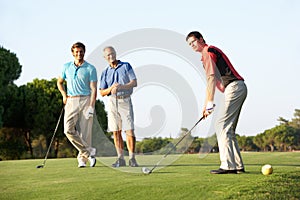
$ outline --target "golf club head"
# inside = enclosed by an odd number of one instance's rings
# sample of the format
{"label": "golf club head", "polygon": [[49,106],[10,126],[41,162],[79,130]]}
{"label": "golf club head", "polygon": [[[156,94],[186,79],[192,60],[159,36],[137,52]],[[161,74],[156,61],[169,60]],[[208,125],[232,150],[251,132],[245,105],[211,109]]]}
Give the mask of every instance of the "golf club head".
{"label": "golf club head", "polygon": [[143,166],[142,171],[144,174],[148,174],[153,173],[151,172],[153,171],[148,168],[144,167]]}
{"label": "golf club head", "polygon": [[45,166],[43,165],[39,165],[35,168],[43,168]]}

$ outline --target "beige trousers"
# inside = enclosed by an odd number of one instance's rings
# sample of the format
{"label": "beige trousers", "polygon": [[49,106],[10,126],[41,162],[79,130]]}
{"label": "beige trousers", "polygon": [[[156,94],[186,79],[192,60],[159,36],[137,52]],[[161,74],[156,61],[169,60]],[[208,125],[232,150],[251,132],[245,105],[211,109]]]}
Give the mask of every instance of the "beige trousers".
{"label": "beige trousers", "polygon": [[222,108],[220,117],[217,121],[216,126],[216,132],[218,143],[220,155],[220,159],[221,163],[220,168],[227,170],[232,170],[245,168],[243,163],[235,133],[238,121],[242,106],[247,96],[247,88],[244,81],[234,81],[227,86],[224,92],[225,96],[225,103],[224,108]]}
{"label": "beige trousers", "polygon": [[92,143],[92,132],[93,118],[86,119],[84,115],[89,106],[90,100],[90,96],[82,96],[76,97],[68,98],[65,106],[64,125],[64,132],[69,140],[72,144],[79,152],[77,158],[82,160],[86,162],[88,157],[89,157],[93,148],[91,147]]}

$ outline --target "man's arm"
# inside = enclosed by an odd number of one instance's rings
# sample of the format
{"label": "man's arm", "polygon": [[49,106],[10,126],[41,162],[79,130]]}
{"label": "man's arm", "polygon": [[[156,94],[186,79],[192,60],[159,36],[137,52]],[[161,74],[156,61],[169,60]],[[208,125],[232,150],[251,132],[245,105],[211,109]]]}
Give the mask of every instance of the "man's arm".
{"label": "man's arm", "polygon": [[100,89],[100,93],[102,97],[106,96],[112,93],[112,88],[113,90],[114,86],[113,84],[111,87],[104,89]]}
{"label": "man's arm", "polygon": [[57,86],[59,90],[63,97],[63,103],[66,104],[67,98],[67,94],[64,87],[64,79],[63,79],[60,77],[58,77],[57,82]]}
{"label": "man's arm", "polygon": [[105,89],[100,89],[100,92],[101,96],[105,96],[111,94],[116,94],[117,90],[127,90],[132,89],[132,88],[137,86],[137,81],[135,78],[133,81],[132,79],[129,83],[122,85],[118,83],[116,83],[110,87]]}
{"label": "man's arm", "polygon": [[211,56],[209,52],[204,51],[202,54],[203,64],[205,69],[207,86],[206,87],[206,96],[203,111],[203,116],[207,117],[211,112],[212,109],[213,111],[214,103],[214,99],[216,84],[217,77],[216,76],[216,65]]}
{"label": "man's arm", "polygon": [[137,86],[137,81],[138,80],[134,79],[132,80],[128,83],[123,85],[119,85],[118,84],[117,89],[125,90],[128,90],[133,88]]}
{"label": "man's arm", "polygon": [[90,82],[91,93],[90,100],[90,106],[94,107],[95,106],[95,102],[97,97],[97,81],[92,81],[94,82]]}

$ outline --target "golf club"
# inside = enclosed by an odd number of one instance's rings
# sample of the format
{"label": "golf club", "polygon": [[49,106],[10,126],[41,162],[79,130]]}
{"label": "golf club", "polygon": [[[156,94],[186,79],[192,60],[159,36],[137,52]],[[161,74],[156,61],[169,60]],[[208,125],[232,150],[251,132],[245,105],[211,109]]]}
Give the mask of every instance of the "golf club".
{"label": "golf club", "polygon": [[160,164],[163,159],[167,157],[176,146],[195,128],[199,122],[205,118],[203,115],[190,130],[184,134],[178,142],[163,156],[154,166],[151,170],[149,168],[145,167],[142,168],[142,172],[145,174],[151,174],[154,169]]}
{"label": "golf club", "polygon": [[43,164],[37,166],[36,168],[43,168],[45,165],[50,149],[54,139],[56,133],[61,119],[64,109],[64,107],[63,107],[60,114],[57,124],[55,129],[50,143],[46,154],[45,157]]}

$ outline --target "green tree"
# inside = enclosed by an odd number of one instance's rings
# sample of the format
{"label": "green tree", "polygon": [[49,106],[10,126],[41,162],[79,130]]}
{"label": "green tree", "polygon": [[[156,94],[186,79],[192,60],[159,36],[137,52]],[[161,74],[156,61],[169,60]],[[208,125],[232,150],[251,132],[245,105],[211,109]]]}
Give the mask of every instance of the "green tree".
{"label": "green tree", "polygon": [[254,136],[241,136],[237,135],[237,138],[239,146],[240,147],[242,151],[249,151],[258,150],[258,148],[254,143]]}
{"label": "green tree", "polygon": [[15,53],[13,53],[1,46],[0,47],[0,97],[0,128],[2,127],[3,123],[3,118],[4,108],[3,103],[5,100],[5,94],[8,90],[7,86],[12,85],[13,85],[13,81],[18,79],[20,77],[22,66],[21,66]]}
{"label": "green tree", "polygon": [[267,150],[265,148],[264,139],[263,137],[265,133],[261,133],[257,135],[253,138],[254,145],[255,144],[257,147],[258,145],[259,150],[263,150],[263,151]]}
{"label": "green tree", "polygon": [[162,150],[166,150],[162,147],[166,147],[170,142],[169,139],[164,138],[164,139],[160,137],[156,138],[156,137],[154,138],[147,138],[142,141],[138,142],[137,141],[136,149],[137,153],[145,153],[149,154],[156,153],[165,153],[160,151]]}
{"label": "green tree", "polygon": [[291,126],[297,129],[300,129],[300,109],[295,109],[294,118],[293,117],[290,123]]}
{"label": "green tree", "polygon": [[194,139],[190,133],[187,132],[190,131],[186,128],[181,128],[181,132],[180,136],[172,141],[172,142],[175,146],[176,143],[178,143],[176,149],[174,150],[178,153],[183,153],[190,150],[189,147],[192,143]]}
{"label": "green tree", "polygon": [[105,106],[103,102],[99,100],[97,100],[95,104],[95,111],[97,114],[97,119],[103,131],[107,137],[113,141],[111,138],[112,136],[112,132],[108,132],[106,131],[107,129],[107,112],[105,110]]}
{"label": "green tree", "polygon": [[[42,79],[43,80],[35,79],[31,83],[27,83],[25,91],[25,116],[25,123],[26,127],[30,130],[31,137],[34,139],[39,139],[42,134],[45,139],[46,145],[44,146],[48,147],[50,143],[51,139],[59,117],[60,112],[62,108],[62,100],[61,95],[57,88],[56,83],[57,80],[55,78],[50,81]],[[58,147],[58,141],[54,148],[54,154],[48,156],[57,157]],[[46,149],[40,149],[36,152],[38,156],[43,156]],[[57,132],[62,134],[62,125],[60,125]],[[57,139],[65,136],[61,134],[57,134],[56,137]]]}
{"label": "green tree", "polygon": [[19,129],[11,128],[1,128],[0,131],[0,160],[20,159],[25,151],[26,151],[26,146],[23,139],[22,134],[23,133],[19,132]]}
{"label": "green tree", "polygon": [[198,153],[200,151],[201,145],[202,143],[203,145],[204,140],[205,139],[196,137],[191,144],[188,149],[188,153]]}
{"label": "green tree", "polygon": [[276,133],[274,129],[267,129],[269,130],[265,130],[264,133],[263,140],[264,138],[264,144],[265,146],[269,146],[271,152],[274,152],[275,148],[275,141]]}
{"label": "green tree", "polygon": [[288,125],[280,125],[273,128],[276,133],[275,140],[275,144],[277,148],[281,151],[287,151],[289,148],[291,151],[292,146],[296,145],[296,134],[297,130],[294,128]]}
{"label": "green tree", "polygon": [[[15,145],[23,145],[22,147],[14,146],[16,150],[21,150],[25,152],[18,152],[18,155],[21,155],[28,151],[32,157],[33,153],[30,138],[28,138],[27,130],[25,124],[25,114],[26,112],[24,104],[24,94],[22,91],[23,87],[18,88],[17,86],[12,84],[7,86],[8,90],[5,94],[3,104],[5,108],[3,115],[3,128],[5,128],[3,133],[5,133],[6,137],[1,139],[9,138],[14,141],[19,141],[21,137],[25,141],[21,142],[15,143]],[[11,146],[7,146],[9,149],[7,150],[11,150]],[[11,155],[8,157],[12,157]],[[8,154],[5,155],[8,156]]]}

